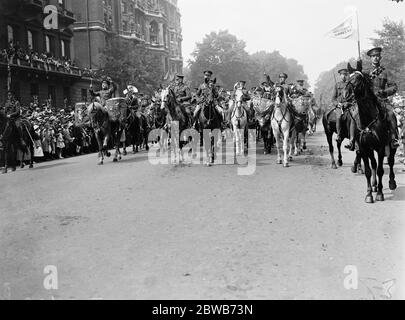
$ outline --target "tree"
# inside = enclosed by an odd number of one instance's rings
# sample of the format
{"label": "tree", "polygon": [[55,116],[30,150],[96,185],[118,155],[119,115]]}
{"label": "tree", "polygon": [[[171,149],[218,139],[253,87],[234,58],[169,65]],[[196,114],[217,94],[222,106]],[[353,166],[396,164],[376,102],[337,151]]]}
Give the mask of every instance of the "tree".
{"label": "tree", "polygon": [[387,66],[393,78],[392,81],[396,82],[400,89],[401,90],[405,90],[405,27],[402,21],[398,23],[386,18],[383,23],[383,29],[375,31],[379,38],[373,39],[373,45],[376,47],[383,47],[383,64]]}
{"label": "tree", "polygon": [[132,41],[125,40],[118,38],[112,38],[109,44],[101,56],[101,61],[103,68],[103,75],[108,76],[117,81],[121,88],[125,87],[130,82],[134,82],[140,90],[151,93],[154,88],[158,87],[162,80],[164,72],[163,68],[162,61],[159,55],[149,52],[143,44],[138,44]]}
{"label": "tree", "polygon": [[197,43],[195,51],[192,54],[193,59],[189,61],[190,75],[190,81],[193,86],[198,86],[201,81],[203,72],[208,69],[214,72],[217,77],[218,83],[227,88],[232,88],[235,83],[240,80],[246,80],[245,78],[248,73],[249,67],[249,55],[245,50],[246,44],[242,41],[237,39],[236,36],[232,35],[227,31],[219,31],[218,33],[212,32],[204,38],[202,43]]}
{"label": "tree", "polygon": [[218,33],[212,32],[204,38],[201,43],[197,43],[195,51],[192,54],[193,59],[189,61],[189,75],[188,79],[193,86],[197,86],[201,83],[203,71],[208,69],[213,71],[219,83],[227,89],[231,89],[236,82],[240,80],[246,80],[249,86],[258,86],[264,79],[263,73],[267,72],[273,81],[278,80],[278,76],[281,72],[285,72],[289,75],[289,79],[294,82],[299,78],[304,80],[308,79],[302,68],[295,59],[286,59],[277,51],[270,53],[262,51],[250,55],[245,51],[246,44],[235,36],[226,31],[219,31]]}

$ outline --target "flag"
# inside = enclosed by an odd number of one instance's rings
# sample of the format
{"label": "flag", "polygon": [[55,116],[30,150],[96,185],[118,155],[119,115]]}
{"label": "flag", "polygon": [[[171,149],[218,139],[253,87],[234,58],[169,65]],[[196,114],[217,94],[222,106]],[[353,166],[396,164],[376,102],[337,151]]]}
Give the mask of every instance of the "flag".
{"label": "flag", "polygon": [[356,36],[357,34],[357,16],[355,13],[350,16],[344,20],[345,21],[327,33],[326,36],[337,39],[351,39],[358,40]]}

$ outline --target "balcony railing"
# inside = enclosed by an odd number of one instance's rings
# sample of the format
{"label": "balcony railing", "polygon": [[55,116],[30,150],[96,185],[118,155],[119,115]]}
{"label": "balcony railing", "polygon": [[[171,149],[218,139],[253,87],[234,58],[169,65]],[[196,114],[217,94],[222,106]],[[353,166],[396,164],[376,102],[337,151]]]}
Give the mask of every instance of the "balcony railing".
{"label": "balcony railing", "polygon": [[[49,72],[54,72],[66,75],[70,75],[82,77],[82,70],[76,67],[71,66],[67,67],[61,65],[57,65],[52,63],[48,63],[41,60],[32,59],[32,61],[28,61],[14,57],[10,62],[10,66],[17,66],[35,69],[44,71]],[[0,60],[0,61],[6,65],[7,61]]]}

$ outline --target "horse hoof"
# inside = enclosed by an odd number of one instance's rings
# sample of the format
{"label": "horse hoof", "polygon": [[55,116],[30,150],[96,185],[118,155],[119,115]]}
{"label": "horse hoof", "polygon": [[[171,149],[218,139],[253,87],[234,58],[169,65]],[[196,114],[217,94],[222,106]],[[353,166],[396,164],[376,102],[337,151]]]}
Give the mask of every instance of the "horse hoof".
{"label": "horse hoof", "polygon": [[287,164],[286,162],[283,166],[284,168],[288,168],[289,166],[288,162]]}
{"label": "horse hoof", "polygon": [[338,161],[338,166],[341,167],[343,166],[343,161],[341,160]]}
{"label": "horse hoof", "polygon": [[278,164],[282,164],[282,160],[278,160],[277,163]]}
{"label": "horse hoof", "polygon": [[10,170],[13,172],[17,171],[16,170],[16,167],[14,167]]}
{"label": "horse hoof", "polygon": [[118,160],[122,160],[122,157],[120,156],[119,155]]}
{"label": "horse hoof", "polygon": [[293,157],[290,156],[288,159],[289,161],[293,161]]}
{"label": "horse hoof", "polygon": [[380,193],[382,194],[377,194],[376,197],[376,201],[381,202],[385,201],[384,194]]}
{"label": "horse hoof", "polygon": [[354,174],[355,174],[359,171],[358,170],[356,166],[352,166],[351,168],[351,172]]}
{"label": "horse hoof", "polygon": [[115,158],[113,160],[114,163],[118,162],[118,160],[119,159]]}
{"label": "horse hoof", "polygon": [[389,183],[389,187],[391,191],[393,191],[397,189],[397,186],[396,181],[390,181]]}
{"label": "horse hoof", "polygon": [[331,168],[335,170],[339,168],[337,166],[334,162],[331,166]]}
{"label": "horse hoof", "polygon": [[99,165],[103,165],[103,161],[99,161],[98,164]]}
{"label": "horse hoof", "polygon": [[31,169],[35,167],[33,165],[29,165],[29,169]]}
{"label": "horse hoof", "polygon": [[267,155],[267,151],[264,151],[264,155]]}
{"label": "horse hoof", "polygon": [[107,157],[110,157],[111,155],[110,151],[109,153],[108,151],[106,154]]}
{"label": "horse hoof", "polygon": [[374,202],[373,196],[371,195],[369,196],[367,196],[365,200],[366,203],[369,204],[373,204]]}
{"label": "horse hoof", "polygon": [[303,150],[307,150],[307,146],[305,145],[303,145]]}
{"label": "horse hoof", "polygon": [[20,168],[23,169],[25,168],[25,165],[23,164],[21,164]]}

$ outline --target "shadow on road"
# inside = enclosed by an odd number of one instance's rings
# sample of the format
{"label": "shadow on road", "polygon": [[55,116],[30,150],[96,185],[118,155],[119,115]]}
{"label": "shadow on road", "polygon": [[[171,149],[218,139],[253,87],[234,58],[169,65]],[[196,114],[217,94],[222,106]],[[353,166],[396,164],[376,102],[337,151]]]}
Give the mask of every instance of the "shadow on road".
{"label": "shadow on road", "polygon": [[386,198],[386,200],[391,201],[404,201],[405,199],[405,186],[401,186],[396,189],[396,190],[392,192],[391,196],[387,195]]}

